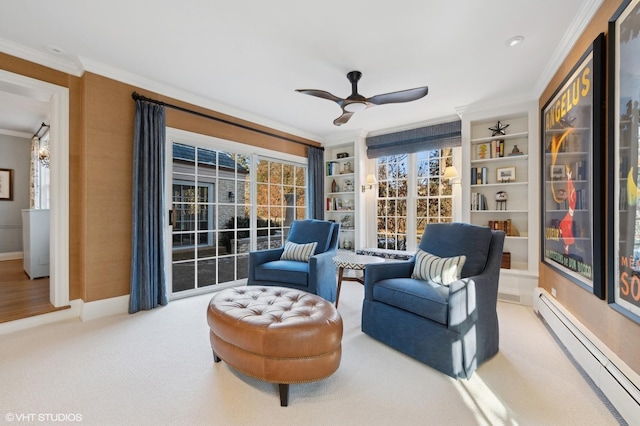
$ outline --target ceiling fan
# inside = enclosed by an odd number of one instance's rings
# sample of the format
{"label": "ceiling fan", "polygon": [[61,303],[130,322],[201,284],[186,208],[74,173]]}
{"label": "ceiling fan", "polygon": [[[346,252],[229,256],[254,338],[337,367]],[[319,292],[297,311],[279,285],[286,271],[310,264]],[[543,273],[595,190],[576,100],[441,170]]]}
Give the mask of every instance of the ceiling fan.
{"label": "ceiling fan", "polygon": [[296,89],[297,92],[330,100],[336,102],[341,108],[344,113],[333,121],[334,125],[339,126],[348,122],[348,121],[354,113],[373,106],[391,103],[401,103],[413,101],[421,98],[427,95],[428,91],[428,86],[377,95],[369,98],[364,97],[357,92],[357,84],[362,75],[361,71],[352,71],[347,74],[348,79],[352,85],[352,93],[345,99],[336,96],[326,91],[311,89]]}

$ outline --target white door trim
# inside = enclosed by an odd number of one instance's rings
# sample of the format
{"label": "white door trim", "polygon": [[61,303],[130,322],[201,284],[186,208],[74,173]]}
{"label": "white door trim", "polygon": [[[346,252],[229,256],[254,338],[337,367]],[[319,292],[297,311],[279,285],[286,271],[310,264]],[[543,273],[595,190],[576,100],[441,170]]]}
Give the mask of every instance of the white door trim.
{"label": "white door trim", "polygon": [[50,218],[51,222],[50,239],[50,301],[56,307],[69,305],[69,92],[67,88],[3,70],[0,70],[0,82],[6,83],[17,86],[29,93],[37,93],[39,97],[44,96],[50,100],[50,143],[51,163],[50,167],[51,179]]}

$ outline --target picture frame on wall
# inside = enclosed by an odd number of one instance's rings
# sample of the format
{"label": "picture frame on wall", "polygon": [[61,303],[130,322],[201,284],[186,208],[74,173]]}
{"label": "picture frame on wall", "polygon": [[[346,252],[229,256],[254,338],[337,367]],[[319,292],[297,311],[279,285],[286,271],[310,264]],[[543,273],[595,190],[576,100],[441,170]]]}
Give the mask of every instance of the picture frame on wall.
{"label": "picture frame on wall", "polygon": [[640,73],[640,64],[636,61],[640,53],[640,23],[637,19],[640,9],[640,0],[629,0],[623,2],[609,22],[608,34],[609,40],[609,144],[609,203],[612,207],[613,213],[607,225],[607,229],[612,250],[609,250],[608,293],[609,306],[640,324],[640,236],[636,231],[640,221],[639,175],[640,169],[638,135],[638,119],[640,111],[640,83],[637,77]]}
{"label": "picture frame on wall", "polygon": [[13,187],[14,173],[13,169],[0,169],[0,201],[13,201]]}
{"label": "picture frame on wall", "polygon": [[581,287],[601,298],[605,299],[605,257],[604,230],[605,211],[603,186],[605,169],[600,159],[604,158],[604,145],[605,35],[600,34],[564,79],[541,110],[541,256],[542,262]]}

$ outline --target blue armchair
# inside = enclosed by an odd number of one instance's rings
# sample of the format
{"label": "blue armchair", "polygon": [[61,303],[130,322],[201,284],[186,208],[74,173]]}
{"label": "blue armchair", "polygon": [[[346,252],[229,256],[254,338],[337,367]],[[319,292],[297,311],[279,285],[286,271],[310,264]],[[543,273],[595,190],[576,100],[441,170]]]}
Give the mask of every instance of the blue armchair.
{"label": "blue armchair", "polygon": [[307,262],[292,260],[280,260],[284,250],[284,246],[280,248],[249,252],[249,269],[247,285],[263,285],[280,286],[297,289],[318,295],[331,302],[335,301],[337,285],[336,268],[332,260],[337,253],[340,224],[327,221],[315,220],[299,220],[292,223],[286,240],[297,244],[317,243],[315,251]]}
{"label": "blue armchair", "polygon": [[417,254],[410,260],[392,263],[369,264],[366,268],[364,297],[362,315],[362,332],[454,378],[470,378],[478,366],[496,354],[499,347],[499,333],[496,306],[501,259],[505,236],[504,231],[493,231],[489,228],[464,223],[433,223],[426,226],[419,248],[424,251],[442,258],[449,258],[462,255],[466,257],[459,279],[451,281],[448,286],[429,281],[412,278]]}

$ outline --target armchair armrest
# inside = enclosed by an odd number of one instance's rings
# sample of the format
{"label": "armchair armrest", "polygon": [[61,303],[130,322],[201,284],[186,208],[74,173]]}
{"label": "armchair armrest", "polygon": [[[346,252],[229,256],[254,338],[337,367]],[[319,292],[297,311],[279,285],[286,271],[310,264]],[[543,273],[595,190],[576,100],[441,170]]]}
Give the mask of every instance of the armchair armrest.
{"label": "armchair armrest", "polygon": [[461,332],[472,325],[477,320],[476,285],[476,280],[481,279],[480,275],[461,279],[454,282],[449,285],[449,306],[447,326],[450,330]]}
{"label": "armchair armrest", "polygon": [[272,249],[268,249],[251,252],[249,254],[250,260],[250,264],[255,265],[263,264],[272,261],[279,260],[285,248],[281,247],[281,248]]}
{"label": "armchair armrest", "polygon": [[336,254],[338,250],[329,250],[329,251],[311,256],[309,260],[309,291],[318,295],[330,301],[335,300],[337,288],[337,283],[336,268],[333,262],[333,258]]}
{"label": "armchair armrest", "polygon": [[410,277],[414,268],[415,262],[413,259],[404,261],[367,264],[365,268],[364,297],[371,300],[373,297],[373,287],[376,282],[391,278],[405,278]]}
{"label": "armchair armrest", "polygon": [[281,247],[281,248],[263,250],[251,252],[249,254],[249,265],[248,278],[247,282],[250,284],[255,282],[255,268],[258,266],[271,261],[279,260],[285,248]]}

